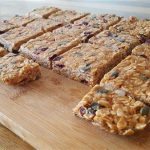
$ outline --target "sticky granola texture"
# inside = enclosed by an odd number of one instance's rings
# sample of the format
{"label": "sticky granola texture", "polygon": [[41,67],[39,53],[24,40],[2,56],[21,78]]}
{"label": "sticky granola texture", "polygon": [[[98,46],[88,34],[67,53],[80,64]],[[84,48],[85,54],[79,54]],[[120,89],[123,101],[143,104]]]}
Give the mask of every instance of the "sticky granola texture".
{"label": "sticky granola texture", "polygon": [[70,23],[68,22],[72,23],[76,20],[77,20],[89,14],[87,13],[81,13],[71,10],[65,10],[63,11],[59,11],[56,13],[50,16],[49,15],[49,19],[53,19],[61,21],[65,23]]}
{"label": "sticky granola texture", "polygon": [[134,17],[130,17],[126,19],[124,18],[118,23],[115,25],[110,27],[109,29],[111,32],[118,33],[128,34],[138,37],[143,43],[146,39],[150,38],[150,21],[148,20],[139,20],[138,18]]}
{"label": "sticky granola texture", "polygon": [[150,59],[150,40],[148,40],[143,44],[139,45],[132,50],[132,54],[138,56],[144,57],[145,58]]}
{"label": "sticky granola texture", "polygon": [[0,58],[0,80],[5,83],[10,85],[23,84],[28,83],[26,82],[32,81],[38,79],[41,75],[40,69],[38,64],[33,62],[33,61],[26,58],[20,55],[12,54],[14,53],[10,53],[4,56],[5,57]]}
{"label": "sticky granola texture", "polygon": [[4,21],[0,21],[0,34],[7,32],[7,31],[16,27],[18,26],[15,25],[10,23],[6,20],[2,20]]}
{"label": "sticky granola texture", "polygon": [[35,20],[33,17],[29,16],[25,16],[15,15],[15,16],[8,20],[8,22],[17,26],[17,27],[21,26],[25,26]]}
{"label": "sticky granola texture", "polygon": [[150,82],[150,65],[149,60],[146,59],[146,58],[139,56],[132,55],[130,56],[129,56],[125,59],[119,64],[115,67],[108,73],[106,74],[100,83],[100,85],[110,90],[121,88],[125,91],[129,93],[130,95],[131,96],[138,100],[142,101],[148,104],[150,104],[150,94],[149,96],[150,90],[149,84]]}
{"label": "sticky granola texture", "polygon": [[95,85],[88,94],[86,94],[76,107],[73,110],[75,114],[76,115],[87,120],[89,120],[93,122],[93,124],[99,126],[100,128],[105,130],[111,133],[114,133],[122,135],[131,135],[140,130],[142,130],[146,127],[149,122],[149,112],[150,108],[140,101],[136,101],[130,97],[120,90],[112,91],[105,89],[105,88],[98,85]]}
{"label": "sticky granola texture", "polygon": [[47,18],[54,13],[57,13],[55,12],[60,11],[60,9],[55,7],[40,7],[42,8],[37,8],[28,13],[27,16],[31,16],[35,18]]}

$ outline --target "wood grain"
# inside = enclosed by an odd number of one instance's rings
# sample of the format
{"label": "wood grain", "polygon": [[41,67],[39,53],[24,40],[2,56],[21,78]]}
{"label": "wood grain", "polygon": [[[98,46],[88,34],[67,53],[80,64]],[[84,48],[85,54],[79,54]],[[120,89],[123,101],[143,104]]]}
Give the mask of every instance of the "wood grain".
{"label": "wood grain", "polygon": [[0,150],[11,150],[9,149],[14,150],[34,150],[34,148],[33,148],[28,144],[22,140],[20,140],[20,138],[6,128],[0,124]]}
{"label": "wood grain", "polygon": [[68,149],[72,150],[76,149],[97,150],[97,149],[104,150],[108,149],[111,150],[129,150],[133,149],[140,150],[148,150],[150,146],[150,126],[143,132],[139,133],[132,137],[124,137],[110,134],[105,132],[94,126],[90,123],[86,121],[73,116],[72,109],[82,97],[90,88],[84,85],[79,83],[63,77],[56,74],[51,71],[42,68],[42,78],[23,87],[13,87],[0,84],[0,122],[23,139],[33,146],[34,148],[44,150],[54,149],[57,150],[64,150]]}

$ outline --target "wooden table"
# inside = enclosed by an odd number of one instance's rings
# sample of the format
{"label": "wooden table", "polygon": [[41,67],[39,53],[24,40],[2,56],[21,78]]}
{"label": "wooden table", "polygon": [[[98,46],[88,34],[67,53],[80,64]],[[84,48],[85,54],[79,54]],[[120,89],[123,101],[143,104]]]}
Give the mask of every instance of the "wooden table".
{"label": "wooden table", "polygon": [[[45,0],[41,1],[37,0],[38,1],[32,0],[23,0],[25,1],[19,0],[13,0],[15,1],[7,0],[0,0],[0,19],[6,19],[16,14],[23,14],[33,9],[34,8],[46,5],[57,6],[61,8],[70,9],[72,9],[84,11],[96,13],[115,13],[126,17],[132,15],[134,15],[143,18],[150,18],[150,1],[148,0],[142,0],[142,4],[140,0],[124,0],[126,1],[120,0],[107,0],[109,1],[101,0],[69,0],[71,1],[63,0],[57,0],[51,1]],[[16,150],[16,149],[21,150],[21,149],[28,150],[32,150],[33,148],[24,142],[14,134],[0,124],[0,149],[4,149],[7,150],[11,149]]]}

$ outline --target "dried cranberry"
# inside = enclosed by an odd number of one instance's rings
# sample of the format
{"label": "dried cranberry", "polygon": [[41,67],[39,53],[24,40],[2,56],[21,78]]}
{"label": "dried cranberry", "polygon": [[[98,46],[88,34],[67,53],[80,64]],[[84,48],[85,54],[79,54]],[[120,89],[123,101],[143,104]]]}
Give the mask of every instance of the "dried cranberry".
{"label": "dried cranberry", "polygon": [[142,34],[140,34],[140,39],[141,43],[144,43],[146,40],[146,36]]}
{"label": "dried cranberry", "polygon": [[56,53],[53,57],[53,61],[58,61],[62,58],[64,57],[60,56],[57,56]]}
{"label": "dried cranberry", "polygon": [[82,82],[80,83],[86,84],[89,82],[83,79],[79,81]]}
{"label": "dried cranberry", "polygon": [[85,107],[81,106],[79,110],[80,110],[80,114],[82,117],[85,113],[86,115],[86,111],[87,109]]}
{"label": "dried cranberry", "polygon": [[62,64],[60,64],[55,65],[61,69],[66,66]]}
{"label": "dried cranberry", "polygon": [[144,43],[150,44],[150,39],[146,40],[146,42]]}

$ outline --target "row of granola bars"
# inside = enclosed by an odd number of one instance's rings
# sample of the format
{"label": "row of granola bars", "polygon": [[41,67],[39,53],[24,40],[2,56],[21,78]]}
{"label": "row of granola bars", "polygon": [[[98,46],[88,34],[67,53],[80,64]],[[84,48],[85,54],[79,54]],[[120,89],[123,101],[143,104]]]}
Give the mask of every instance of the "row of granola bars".
{"label": "row of granola bars", "polygon": [[116,133],[122,135],[129,135],[133,134],[137,131],[145,128],[149,122],[149,109],[148,105],[150,104],[150,70],[150,46],[149,42],[150,36],[150,21],[138,19],[135,17],[130,17],[126,19],[115,15],[110,15],[106,14],[102,15],[91,15],[87,13],[80,13],[73,11],[65,10],[65,11],[52,7],[47,8],[45,7],[42,8],[36,9],[24,16],[16,16],[9,20],[5,21],[1,21],[0,32],[0,43],[9,51],[7,51],[2,47],[0,47],[0,78],[4,83],[13,84],[24,83],[39,78],[41,74],[39,66],[40,65],[53,70],[58,73],[91,86],[94,86],[88,94],[86,94],[79,104],[75,107],[74,112],[77,116],[91,121],[102,128],[112,133]]}

